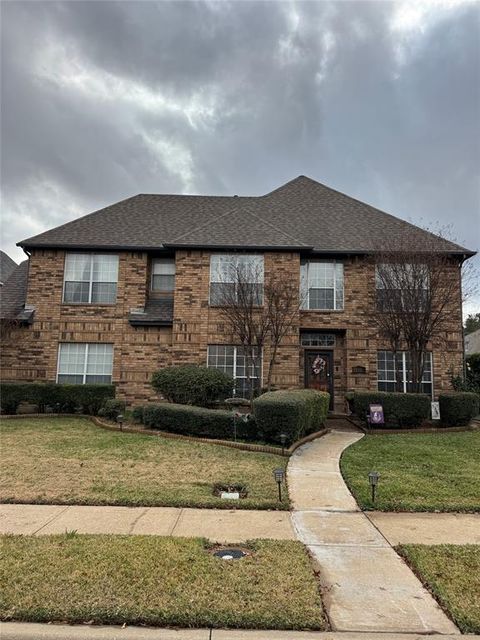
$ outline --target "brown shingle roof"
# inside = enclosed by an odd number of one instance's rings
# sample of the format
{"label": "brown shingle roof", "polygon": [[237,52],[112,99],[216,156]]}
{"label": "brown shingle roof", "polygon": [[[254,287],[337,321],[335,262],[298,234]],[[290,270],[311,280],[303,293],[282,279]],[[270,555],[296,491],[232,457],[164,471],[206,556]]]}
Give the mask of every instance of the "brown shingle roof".
{"label": "brown shingle roof", "polygon": [[16,320],[22,322],[30,322],[33,316],[33,310],[26,309],[24,308],[27,290],[28,270],[28,260],[25,260],[17,266],[8,279],[4,286],[0,288],[0,319],[5,320]]}
{"label": "brown shingle roof", "polygon": [[5,284],[11,274],[17,266],[17,263],[11,258],[5,252],[0,250],[0,285]]}
{"label": "brown shingle roof", "polygon": [[[423,230],[304,176],[300,176],[270,193],[259,197],[235,197],[156,195],[140,194],[36,236],[18,243],[25,247],[156,249],[167,247],[220,247],[295,248],[320,252],[368,253],[381,248],[384,237],[412,236],[412,228],[420,249],[424,246],[427,235],[430,243],[432,236]],[[471,251],[438,237],[435,241],[437,250],[472,255]]]}
{"label": "brown shingle roof", "polygon": [[133,310],[129,313],[128,320],[134,326],[158,325],[156,326],[171,325],[173,322],[173,308],[174,302],[172,297],[167,299],[163,299],[149,300],[145,306],[144,310]]}

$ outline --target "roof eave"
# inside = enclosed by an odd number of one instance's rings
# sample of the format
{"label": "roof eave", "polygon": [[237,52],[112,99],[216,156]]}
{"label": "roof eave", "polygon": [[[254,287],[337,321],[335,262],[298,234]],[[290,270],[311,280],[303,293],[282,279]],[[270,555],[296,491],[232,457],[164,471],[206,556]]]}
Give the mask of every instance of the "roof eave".
{"label": "roof eave", "polygon": [[[22,248],[37,249],[75,250],[92,251],[134,251],[163,252],[175,249],[206,249],[218,251],[239,250],[272,251],[301,251],[308,252],[318,255],[371,255],[378,252],[373,249],[369,250],[359,249],[323,249],[306,245],[243,245],[211,244],[165,243],[161,245],[116,245],[82,244],[48,243],[30,243],[26,241],[21,241],[16,244]],[[465,260],[477,255],[476,251],[459,248],[454,250],[442,249],[437,252],[458,257]]]}
{"label": "roof eave", "polygon": [[16,244],[21,248],[36,249],[46,249],[69,250],[100,251],[164,251],[166,246],[167,245],[157,245],[153,246],[143,245],[122,245],[76,244],[54,243],[30,243],[23,241]]}

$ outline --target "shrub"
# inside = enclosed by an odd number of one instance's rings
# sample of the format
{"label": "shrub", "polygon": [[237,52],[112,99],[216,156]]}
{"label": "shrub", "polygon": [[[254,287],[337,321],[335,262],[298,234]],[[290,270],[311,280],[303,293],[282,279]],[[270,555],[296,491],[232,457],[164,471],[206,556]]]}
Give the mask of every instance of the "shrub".
{"label": "shrub", "polygon": [[479,414],[479,398],[476,393],[468,392],[451,392],[438,395],[439,396],[441,423],[447,426],[464,426],[468,424],[472,418]]}
{"label": "shrub", "polygon": [[480,353],[473,353],[466,357],[465,361],[466,365],[466,373],[465,378],[458,376],[454,376],[451,380],[453,389],[456,391],[476,393],[480,399]]}
{"label": "shrub", "polygon": [[28,384],[12,383],[2,383],[0,386],[0,403],[2,411],[7,414],[16,414],[19,405],[24,401],[28,394]]}
{"label": "shrub", "polygon": [[431,401],[429,396],[425,394],[389,392],[377,392],[355,392],[353,400],[354,411],[355,415],[366,423],[366,415],[369,409],[369,404],[379,404],[383,405],[385,425],[378,425],[378,428],[412,428],[419,427],[425,420],[429,418],[431,409]]}
{"label": "shrub", "polygon": [[76,410],[91,414],[97,414],[99,410],[107,399],[115,397],[115,385],[97,384],[75,385],[48,383],[13,383],[5,382],[0,384],[0,404],[4,412],[13,414],[17,411],[19,404],[23,402],[37,405],[41,413],[48,405],[54,412],[72,413]]}
{"label": "shrub", "polygon": [[152,379],[152,385],[155,390],[162,394],[164,398],[173,403],[195,405],[205,407],[230,396],[233,388],[233,379],[219,370],[193,365],[177,366],[167,367],[154,373]]}
{"label": "shrub", "polygon": [[308,389],[300,390],[278,391],[265,393],[254,400],[254,413],[259,429],[267,441],[278,441],[280,433],[285,433],[289,444],[308,434],[320,429],[326,420],[329,404],[329,394]]}
{"label": "shrub", "polygon": [[[179,434],[210,438],[226,439],[233,440],[234,436],[234,430],[233,413],[229,411],[216,410],[193,406],[168,403],[146,405],[143,410],[143,419],[145,426]],[[247,423],[237,419],[236,431],[238,440],[255,440],[257,435],[255,420],[251,419]]]}
{"label": "shrub", "polygon": [[115,399],[110,399],[105,401],[104,405],[103,405],[98,412],[98,415],[109,419],[115,421],[119,415],[124,414],[126,409],[126,404],[124,401]]}
{"label": "shrub", "polygon": [[132,408],[132,418],[135,423],[143,424],[144,420],[144,406],[139,405]]}

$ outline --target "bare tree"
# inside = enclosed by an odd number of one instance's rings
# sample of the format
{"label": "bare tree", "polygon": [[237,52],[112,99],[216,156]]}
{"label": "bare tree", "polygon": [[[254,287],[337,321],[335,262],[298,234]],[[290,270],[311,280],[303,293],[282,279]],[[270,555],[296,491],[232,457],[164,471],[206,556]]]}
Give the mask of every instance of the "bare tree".
{"label": "bare tree", "polygon": [[273,273],[264,278],[263,261],[254,262],[244,261],[240,253],[239,256],[223,265],[211,289],[211,303],[219,307],[219,312],[228,327],[232,340],[242,346],[246,361],[246,377],[252,402],[258,386],[262,357],[266,346],[270,349],[265,387],[270,391],[279,346],[293,326],[298,313],[300,296],[297,283]]}
{"label": "bare tree", "polygon": [[276,365],[276,358],[279,346],[287,335],[296,326],[296,322],[301,302],[298,283],[292,280],[282,279],[278,274],[272,274],[267,277],[264,287],[264,311],[268,320],[268,335],[270,350],[270,355],[266,383],[267,390],[271,390],[273,372]]}
{"label": "bare tree", "polygon": [[441,341],[451,322],[452,310],[461,306],[461,271],[464,258],[460,255],[453,255],[446,242],[442,251],[441,244],[445,241],[443,237],[429,233],[419,242],[418,233],[413,229],[399,237],[385,241],[383,249],[375,254],[377,302],[374,316],[379,330],[388,341],[394,354],[397,388],[401,387],[397,365],[397,353],[403,345],[409,356],[409,367],[408,376],[413,393],[420,391],[424,371],[428,343],[434,340]]}

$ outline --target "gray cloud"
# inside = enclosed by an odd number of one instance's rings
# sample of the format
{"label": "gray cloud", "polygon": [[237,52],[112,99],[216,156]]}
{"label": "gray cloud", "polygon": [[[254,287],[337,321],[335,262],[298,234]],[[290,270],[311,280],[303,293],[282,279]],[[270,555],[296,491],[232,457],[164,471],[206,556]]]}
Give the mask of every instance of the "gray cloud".
{"label": "gray cloud", "polygon": [[2,4],[2,140],[3,248],[19,259],[15,241],[137,192],[166,192],[262,194],[301,173],[414,222],[453,224],[457,238],[473,249],[480,249],[480,132],[480,46],[479,5],[468,1],[454,6],[353,1],[349,2],[25,2],[19,0]]}

